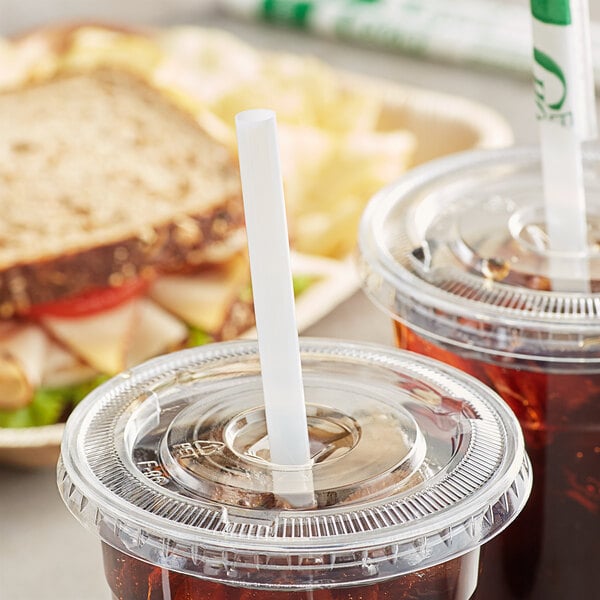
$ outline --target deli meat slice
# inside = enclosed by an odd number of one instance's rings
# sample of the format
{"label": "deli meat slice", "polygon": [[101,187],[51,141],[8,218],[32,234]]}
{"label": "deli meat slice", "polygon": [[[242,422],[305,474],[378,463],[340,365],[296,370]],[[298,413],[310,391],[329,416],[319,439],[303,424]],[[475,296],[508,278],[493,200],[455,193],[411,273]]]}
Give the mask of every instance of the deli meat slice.
{"label": "deli meat slice", "polygon": [[42,324],[55,337],[75,354],[99,372],[111,375],[119,372],[125,368],[127,352],[136,327],[137,313],[137,303],[134,299],[111,309],[88,316],[71,318],[47,317],[42,320]]}
{"label": "deli meat slice", "polygon": [[172,350],[183,343],[188,336],[188,328],[183,322],[161,308],[149,299],[143,298],[137,301],[137,322],[134,334],[131,340],[126,357],[126,366],[130,367],[159,354]]}
{"label": "deli meat slice", "polygon": [[34,390],[41,382],[49,341],[44,331],[35,325],[31,324],[6,329],[0,340],[0,408],[6,410],[14,410],[27,405],[32,399]]}
{"label": "deli meat slice", "polygon": [[53,388],[74,385],[93,379],[98,374],[97,370],[85,363],[62,345],[50,339],[41,383],[42,387]]}
{"label": "deli meat slice", "polygon": [[224,265],[218,265],[213,268],[209,268],[196,275],[179,275],[165,276],[156,280],[149,291],[151,298],[166,309],[179,317],[188,324],[198,328],[209,334],[214,334],[220,331],[231,307],[248,281],[248,269],[247,262],[242,259],[235,259]]}

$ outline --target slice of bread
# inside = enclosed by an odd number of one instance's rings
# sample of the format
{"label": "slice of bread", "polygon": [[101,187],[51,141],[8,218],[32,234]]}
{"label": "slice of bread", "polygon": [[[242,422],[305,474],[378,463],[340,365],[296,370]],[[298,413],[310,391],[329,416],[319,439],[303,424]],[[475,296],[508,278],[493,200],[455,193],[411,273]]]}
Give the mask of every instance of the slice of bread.
{"label": "slice of bread", "polygon": [[238,170],[229,153],[198,126],[194,119],[134,75],[113,69],[100,70],[68,75],[0,95],[0,318],[7,318],[33,304],[51,301],[95,287],[118,285],[126,279],[156,271],[174,271],[201,263],[232,238],[244,223]]}

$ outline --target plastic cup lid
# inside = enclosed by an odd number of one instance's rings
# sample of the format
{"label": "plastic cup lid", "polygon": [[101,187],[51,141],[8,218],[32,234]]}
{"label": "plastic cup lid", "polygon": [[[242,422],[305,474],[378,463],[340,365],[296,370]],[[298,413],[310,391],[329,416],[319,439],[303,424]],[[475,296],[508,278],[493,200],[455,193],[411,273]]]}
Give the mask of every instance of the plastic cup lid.
{"label": "plastic cup lid", "polygon": [[287,494],[274,494],[274,486],[293,493],[295,477],[306,477],[306,471],[270,464],[262,408],[259,359],[255,342],[215,344],[162,357],[130,370],[99,387],[76,408],[66,426],[58,472],[59,489],[67,506],[81,523],[98,534],[107,543],[135,557],[166,568],[232,584],[276,586],[283,572],[298,571],[292,582],[286,580],[286,589],[309,584],[323,587],[385,579],[444,562],[480,546],[508,525],[522,508],[531,487],[530,469],[517,420],[502,401],[478,381],[442,364],[393,349],[323,340],[302,340],[301,347],[313,463],[314,505],[301,510],[290,506]]}
{"label": "plastic cup lid", "polygon": [[531,487],[530,469],[518,423],[503,401],[478,381],[435,361],[384,347],[323,340],[302,340],[301,347],[313,467],[314,503],[302,510],[289,505],[298,481],[307,476],[306,470],[270,464],[263,415],[258,354],[255,342],[216,344],[161,357],[122,374],[97,389],[75,409],[66,426],[59,465],[59,488],[67,506],[81,523],[98,534],[107,543],[135,557],[169,569],[242,586],[323,587],[377,581],[445,562],[480,546],[508,525],[522,508]]}
{"label": "plastic cup lid", "polygon": [[[505,150],[469,152],[432,162],[411,172],[373,198],[362,218],[359,237],[360,267],[364,288],[373,300],[393,316],[440,338],[495,353],[565,360],[600,360],[600,153],[585,153],[586,192],[588,205],[588,251],[585,257],[548,251],[544,220],[544,205],[539,152],[531,147]],[[584,292],[578,276],[583,259],[587,262],[591,281]],[[558,260],[565,271],[557,285],[551,268]]]}

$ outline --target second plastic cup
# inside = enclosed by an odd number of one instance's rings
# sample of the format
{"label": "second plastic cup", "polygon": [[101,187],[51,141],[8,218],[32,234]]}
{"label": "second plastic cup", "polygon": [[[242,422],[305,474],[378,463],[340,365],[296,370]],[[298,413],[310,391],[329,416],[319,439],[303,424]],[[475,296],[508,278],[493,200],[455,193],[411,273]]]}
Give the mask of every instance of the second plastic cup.
{"label": "second plastic cup", "polygon": [[[117,600],[407,600],[467,600],[477,585],[480,547],[506,527],[523,507],[531,486],[530,468],[518,423],[501,399],[479,382],[437,362],[393,349],[333,341],[303,340],[301,350],[313,465],[309,471],[270,462],[262,401],[259,358],[255,342],[217,344],[156,359],[105,383],[80,404],[67,422],[58,472],[59,489],[71,513],[102,540],[107,581]],[[303,510],[293,507],[298,482],[310,476],[315,494]]]}
{"label": "second plastic cup", "polygon": [[[434,357],[477,377],[504,397],[519,418],[533,466],[534,482],[532,497],[523,514],[506,533],[487,546],[478,597],[484,600],[587,598],[598,585],[597,549],[600,526],[600,257],[600,155],[591,152],[585,156],[586,189],[589,206],[589,250],[585,256],[549,252],[544,219],[544,203],[539,153],[532,148],[462,154],[429,164],[414,171],[373,199],[362,219],[360,235],[361,269],[365,291],[393,318],[398,346]],[[581,274],[588,272],[592,280],[583,280]]]}

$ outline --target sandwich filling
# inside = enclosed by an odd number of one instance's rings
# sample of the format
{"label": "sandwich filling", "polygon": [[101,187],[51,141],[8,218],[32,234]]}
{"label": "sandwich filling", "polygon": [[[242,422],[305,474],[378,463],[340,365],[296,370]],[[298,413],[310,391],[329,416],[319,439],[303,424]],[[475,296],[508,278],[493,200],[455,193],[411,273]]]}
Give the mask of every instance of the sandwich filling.
{"label": "sandwich filling", "polygon": [[191,116],[167,99],[164,94],[126,71],[111,68],[66,74],[0,95],[0,188],[0,353],[0,427],[21,427],[50,424],[64,419],[74,404],[102,380],[153,356],[191,344],[235,337],[253,325],[253,317],[247,263],[244,253],[243,218],[238,171],[230,152],[205,132]]}

